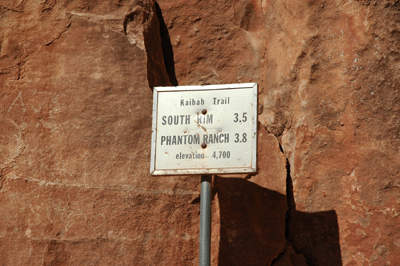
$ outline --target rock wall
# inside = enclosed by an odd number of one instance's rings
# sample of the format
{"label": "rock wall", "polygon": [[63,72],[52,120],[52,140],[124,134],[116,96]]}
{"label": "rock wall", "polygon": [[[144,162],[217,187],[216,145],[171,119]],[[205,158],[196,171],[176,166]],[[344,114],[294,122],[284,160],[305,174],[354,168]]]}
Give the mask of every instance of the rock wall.
{"label": "rock wall", "polygon": [[254,175],[227,175],[213,177],[212,265],[378,265],[396,265],[400,263],[400,158],[400,104],[399,83],[400,3],[396,1],[372,1],[229,0],[207,1],[183,0],[33,1],[6,0],[0,3],[0,211],[0,265],[198,265],[199,201],[200,177],[186,176],[153,177],[149,175],[152,93],[153,86],[257,82],[259,86],[258,174]]}

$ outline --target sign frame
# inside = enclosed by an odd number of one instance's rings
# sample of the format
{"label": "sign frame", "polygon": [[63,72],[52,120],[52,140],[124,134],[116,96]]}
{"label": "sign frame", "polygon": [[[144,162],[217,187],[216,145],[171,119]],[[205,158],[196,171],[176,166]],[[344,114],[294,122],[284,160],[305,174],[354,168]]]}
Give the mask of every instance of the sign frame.
{"label": "sign frame", "polygon": [[[258,87],[257,83],[240,83],[238,84],[206,85],[186,86],[155,87],[153,91],[152,129],[151,152],[151,156],[150,171],[151,175],[188,175],[221,174],[246,173],[257,173],[257,136],[258,112],[257,108],[258,102]],[[158,110],[159,104],[158,102],[160,93],[176,92],[201,91],[228,90],[233,90],[236,89],[252,89],[252,93],[251,132],[251,166],[249,167],[210,168],[186,169],[156,169],[156,162],[157,136],[158,131],[157,128]]]}

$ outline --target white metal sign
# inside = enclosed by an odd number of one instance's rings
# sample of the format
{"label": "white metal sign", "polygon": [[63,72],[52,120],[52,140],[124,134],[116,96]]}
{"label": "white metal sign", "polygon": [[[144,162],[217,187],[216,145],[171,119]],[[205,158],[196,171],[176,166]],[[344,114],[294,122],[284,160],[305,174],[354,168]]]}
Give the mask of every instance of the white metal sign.
{"label": "white metal sign", "polygon": [[150,171],[152,175],[204,174],[241,173],[256,172],[257,128],[257,83],[238,84],[199,86],[155,87],[153,98],[153,115],[151,159],[151,167]]}

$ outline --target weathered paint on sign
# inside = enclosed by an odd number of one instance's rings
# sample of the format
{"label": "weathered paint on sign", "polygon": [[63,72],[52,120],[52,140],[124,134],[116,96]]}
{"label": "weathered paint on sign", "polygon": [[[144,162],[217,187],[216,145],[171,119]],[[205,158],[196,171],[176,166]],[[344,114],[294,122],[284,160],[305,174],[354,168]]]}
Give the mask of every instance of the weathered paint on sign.
{"label": "weathered paint on sign", "polygon": [[153,109],[153,124],[150,174],[157,175],[198,174],[239,173],[256,172],[257,116],[257,83],[252,83],[240,84],[197,86],[161,87],[154,88]]}

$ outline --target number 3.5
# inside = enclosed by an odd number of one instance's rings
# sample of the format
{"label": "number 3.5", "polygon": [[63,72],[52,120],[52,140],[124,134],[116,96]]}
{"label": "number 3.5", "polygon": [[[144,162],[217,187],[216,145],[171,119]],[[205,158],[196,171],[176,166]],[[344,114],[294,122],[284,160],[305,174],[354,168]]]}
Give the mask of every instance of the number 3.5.
{"label": "number 3.5", "polygon": [[245,111],[242,116],[242,119],[239,119],[239,114],[237,113],[234,114],[235,117],[234,122],[246,122],[247,120],[247,115],[246,117],[247,113]]}

